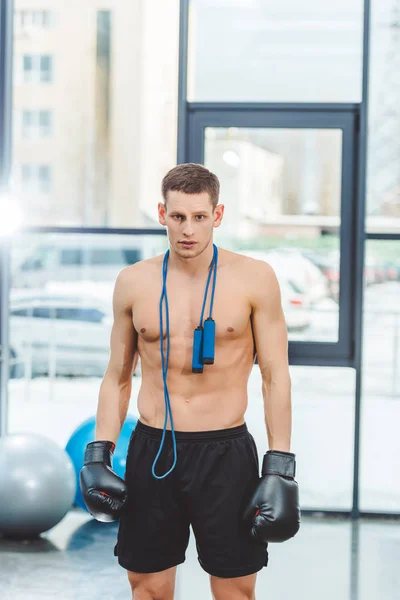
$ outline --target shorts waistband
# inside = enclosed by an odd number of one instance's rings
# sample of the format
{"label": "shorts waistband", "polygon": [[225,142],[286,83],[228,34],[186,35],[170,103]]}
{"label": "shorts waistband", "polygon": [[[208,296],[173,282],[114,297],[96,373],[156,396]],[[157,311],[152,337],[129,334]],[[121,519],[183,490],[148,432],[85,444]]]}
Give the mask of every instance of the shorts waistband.
{"label": "shorts waistband", "polygon": [[[239,438],[244,436],[249,432],[246,423],[235,427],[217,430],[197,431],[190,432],[180,431],[175,431],[176,442],[199,442],[220,441]],[[160,440],[162,435],[163,430],[159,428],[150,427],[138,420],[135,430],[138,433],[142,436],[153,439]],[[172,436],[171,431],[167,429],[165,438],[171,440]]]}

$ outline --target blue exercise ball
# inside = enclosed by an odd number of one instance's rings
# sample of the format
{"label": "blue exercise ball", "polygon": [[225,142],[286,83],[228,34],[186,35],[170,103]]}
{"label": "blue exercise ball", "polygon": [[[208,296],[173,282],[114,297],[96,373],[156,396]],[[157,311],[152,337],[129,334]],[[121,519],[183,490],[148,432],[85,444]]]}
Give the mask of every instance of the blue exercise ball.
{"label": "blue exercise ball", "polygon": [[[74,466],[76,479],[76,491],[74,504],[87,511],[81,492],[79,481],[79,475],[84,463],[84,453],[87,444],[95,440],[95,433],[96,417],[93,416],[82,423],[72,434],[66,446],[65,450],[70,457]],[[124,479],[126,464],[126,458],[131,435],[137,423],[137,418],[128,414],[123,426],[114,451],[112,462],[113,469],[118,476]]]}

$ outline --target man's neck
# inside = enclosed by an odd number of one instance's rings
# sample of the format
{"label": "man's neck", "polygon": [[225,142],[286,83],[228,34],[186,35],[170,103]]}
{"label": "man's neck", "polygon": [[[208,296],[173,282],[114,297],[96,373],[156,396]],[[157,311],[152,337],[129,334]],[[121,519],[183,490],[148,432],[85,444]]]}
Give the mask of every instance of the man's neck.
{"label": "man's neck", "polygon": [[170,249],[169,264],[169,268],[178,271],[191,277],[203,276],[207,273],[212,261],[214,252],[212,240],[202,253],[195,257],[191,258],[184,258],[177,254],[172,248]]}

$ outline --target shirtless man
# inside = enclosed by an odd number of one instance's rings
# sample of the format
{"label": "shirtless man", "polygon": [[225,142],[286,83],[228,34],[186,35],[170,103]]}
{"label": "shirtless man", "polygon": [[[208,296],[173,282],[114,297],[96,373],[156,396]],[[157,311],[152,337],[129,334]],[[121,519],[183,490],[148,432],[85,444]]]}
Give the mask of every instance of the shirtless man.
{"label": "shirtless man", "polygon": [[[166,412],[166,405],[160,337],[160,304],[164,255],[137,263],[122,270],[116,280],[113,301],[114,316],[109,363],[100,389],[95,442],[88,444],[81,476],[81,487],[89,512],[100,521],[120,520],[116,552],[119,562],[127,571],[134,600],[173,600],[176,566],[184,561],[191,524],[195,535],[200,564],[209,574],[214,600],[254,600],[256,575],[267,563],[267,542],[281,542],[293,537],[299,529],[299,507],[294,454],[290,452],[291,424],[291,390],[288,363],[287,333],[276,276],[269,264],[219,248],[213,314],[215,325],[215,364],[206,364],[202,373],[192,371],[193,333],[199,322],[207,278],[214,262],[213,229],[221,225],[225,207],[218,204],[219,184],[217,177],[201,165],[183,164],[172,169],[162,180],[163,201],[158,204],[159,223],[167,228],[170,248],[167,279],[170,356],[166,379],[175,433],[169,419],[163,447],[155,468],[154,462],[160,447]],[[260,479],[256,446],[244,420],[247,403],[247,382],[257,354],[261,375],[269,450],[265,455]],[[130,440],[124,481],[112,471],[112,453],[126,416],[131,393],[132,375],[140,355],[143,380],[138,397],[139,420]],[[164,305],[163,348],[166,353],[166,310]],[[163,477],[174,465],[174,434],[176,440],[177,462],[171,473]]]}

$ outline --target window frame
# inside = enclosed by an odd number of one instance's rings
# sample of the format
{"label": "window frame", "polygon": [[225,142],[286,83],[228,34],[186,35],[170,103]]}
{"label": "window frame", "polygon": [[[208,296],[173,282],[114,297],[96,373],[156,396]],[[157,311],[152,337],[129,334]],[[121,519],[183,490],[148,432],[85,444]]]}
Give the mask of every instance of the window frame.
{"label": "window frame", "polygon": [[181,162],[191,162],[204,164],[205,144],[205,128],[210,127],[267,128],[289,128],[342,129],[342,155],[340,229],[340,277],[338,342],[298,341],[289,341],[289,358],[292,365],[354,366],[354,351],[353,328],[355,307],[354,302],[354,259],[355,235],[354,228],[357,191],[354,182],[357,178],[357,143],[359,115],[359,104],[341,105],[316,105],[294,104],[283,105],[259,104],[192,103],[188,104],[186,152]]}

